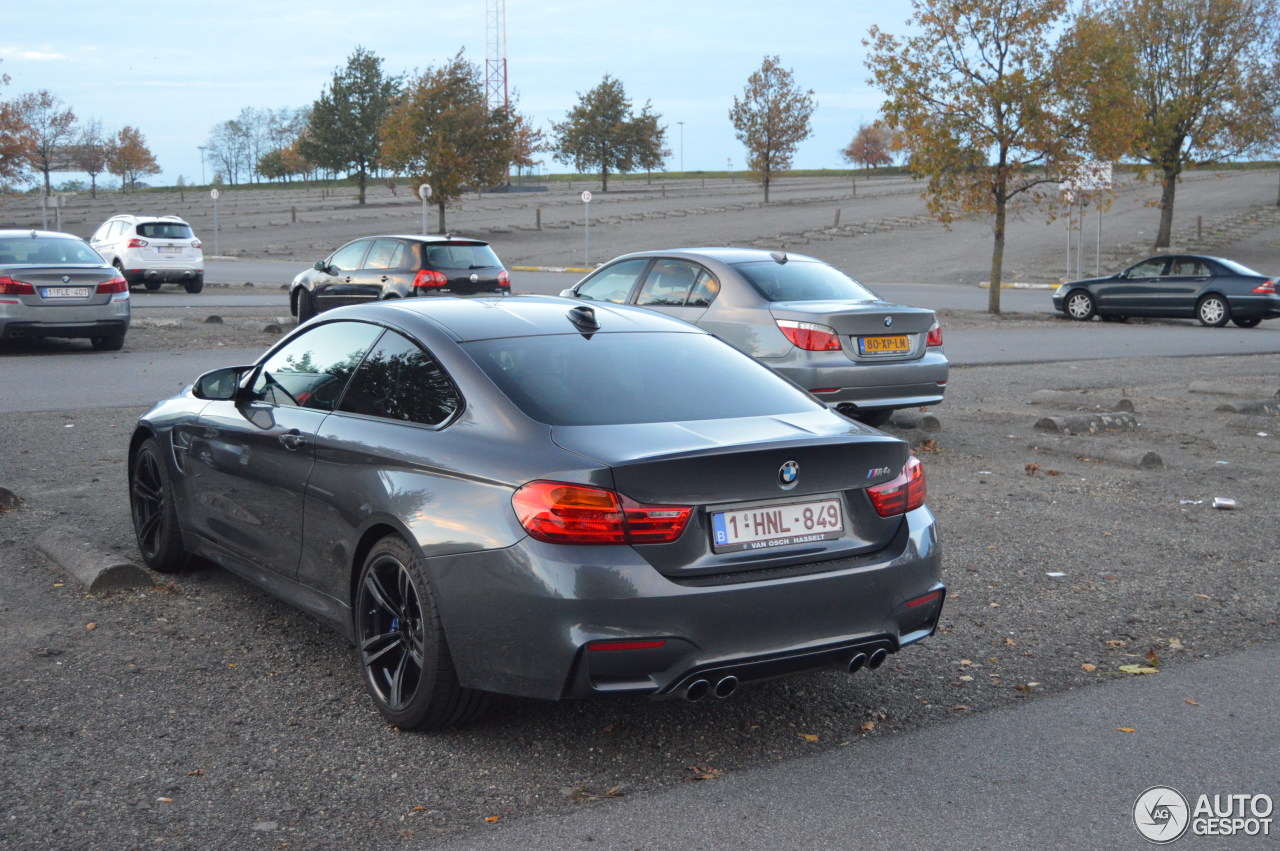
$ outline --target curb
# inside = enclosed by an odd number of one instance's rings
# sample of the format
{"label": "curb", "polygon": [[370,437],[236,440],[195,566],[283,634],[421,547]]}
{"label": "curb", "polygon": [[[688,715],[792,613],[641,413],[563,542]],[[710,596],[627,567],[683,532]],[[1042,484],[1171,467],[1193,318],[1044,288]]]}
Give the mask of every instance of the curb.
{"label": "curb", "polygon": [[[1002,283],[998,289],[1048,290],[1055,290],[1060,285],[1045,283],[1030,283],[1017,282],[1013,283]],[[990,289],[990,281],[983,281],[978,284],[979,288]]]}
{"label": "curb", "polygon": [[36,548],[43,553],[61,569],[70,575],[90,593],[150,586],[155,582],[146,571],[124,558],[104,553],[83,539],[81,533],[66,527],[52,527],[37,537],[34,543]]}

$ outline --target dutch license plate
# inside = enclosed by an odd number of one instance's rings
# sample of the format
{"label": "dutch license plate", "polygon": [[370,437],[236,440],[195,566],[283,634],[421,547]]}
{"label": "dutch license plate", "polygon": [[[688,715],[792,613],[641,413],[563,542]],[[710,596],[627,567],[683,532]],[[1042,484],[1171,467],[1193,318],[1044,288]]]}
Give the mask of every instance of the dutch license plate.
{"label": "dutch license plate", "polygon": [[48,299],[75,298],[83,298],[88,296],[90,292],[90,288],[86,287],[47,287],[42,289],[42,297]]}
{"label": "dutch license plate", "polygon": [[908,335],[891,335],[889,336],[871,336],[859,338],[859,345],[860,353],[864,355],[898,353],[906,353],[910,351],[910,341]]}
{"label": "dutch license plate", "polygon": [[712,513],[713,550],[717,552],[771,549],[837,538],[844,533],[841,501],[837,499],[817,500]]}

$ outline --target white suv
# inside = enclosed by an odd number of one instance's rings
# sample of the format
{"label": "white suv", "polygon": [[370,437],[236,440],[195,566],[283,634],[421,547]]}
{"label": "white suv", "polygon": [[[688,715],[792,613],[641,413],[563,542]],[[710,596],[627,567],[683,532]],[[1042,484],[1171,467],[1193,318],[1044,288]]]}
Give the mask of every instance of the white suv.
{"label": "white suv", "polygon": [[189,224],[177,216],[148,217],[129,215],[118,215],[109,219],[99,227],[90,240],[92,247],[120,272],[130,285],[141,283],[149,290],[158,290],[164,282],[182,282],[188,293],[198,293],[203,289],[204,266],[200,240],[196,238]]}

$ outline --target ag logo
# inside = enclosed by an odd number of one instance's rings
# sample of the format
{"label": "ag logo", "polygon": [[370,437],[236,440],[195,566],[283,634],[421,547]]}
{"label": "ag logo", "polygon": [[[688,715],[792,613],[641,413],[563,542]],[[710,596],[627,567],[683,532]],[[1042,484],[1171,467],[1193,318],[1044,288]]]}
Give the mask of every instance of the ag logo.
{"label": "ag logo", "polygon": [[1179,839],[1186,831],[1190,821],[1187,801],[1178,791],[1170,787],[1155,786],[1145,790],[1134,803],[1133,816],[1136,828],[1143,838],[1155,844],[1167,844]]}
{"label": "ag logo", "polygon": [[781,487],[787,489],[794,487],[798,479],[798,463],[794,461],[788,461],[782,465],[778,473],[778,480]]}

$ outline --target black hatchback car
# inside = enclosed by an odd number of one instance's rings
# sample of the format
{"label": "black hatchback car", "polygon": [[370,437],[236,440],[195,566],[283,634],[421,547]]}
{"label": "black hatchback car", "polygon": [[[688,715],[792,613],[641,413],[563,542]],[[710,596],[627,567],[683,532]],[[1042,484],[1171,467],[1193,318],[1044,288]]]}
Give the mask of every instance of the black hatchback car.
{"label": "black hatchback car", "polygon": [[302,323],[325,309],[377,300],[420,296],[503,295],[510,293],[510,276],[489,244],[481,240],[441,235],[382,235],[355,239],[295,277],[291,285],[291,311]]}
{"label": "black hatchback car", "polygon": [[301,326],[253,364],[214,371],[142,416],[129,446],[130,497],[138,545],[149,567],[173,572],[200,555],[315,615],[351,639],[372,700],[388,720],[402,728],[451,726],[476,716],[489,692],[549,699],[607,694],[726,698],[743,682],[821,668],[870,669],[934,632],[945,599],[937,528],[926,502],[926,471],[905,442],[845,418],[740,351],[689,324],[638,308],[518,295],[510,298],[404,299],[337,309]]}
{"label": "black hatchback car", "polygon": [[1252,328],[1263,320],[1280,317],[1280,297],[1276,288],[1277,278],[1263,275],[1230,259],[1197,255],[1170,254],[1148,258],[1114,275],[1062,284],[1052,296],[1054,308],[1073,320],[1088,321],[1096,315],[1105,320],[1122,321],[1131,316],[1198,319],[1202,325],[1220,327],[1230,321],[1242,328]]}

